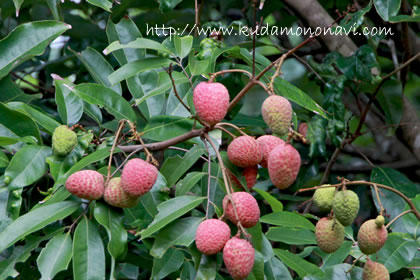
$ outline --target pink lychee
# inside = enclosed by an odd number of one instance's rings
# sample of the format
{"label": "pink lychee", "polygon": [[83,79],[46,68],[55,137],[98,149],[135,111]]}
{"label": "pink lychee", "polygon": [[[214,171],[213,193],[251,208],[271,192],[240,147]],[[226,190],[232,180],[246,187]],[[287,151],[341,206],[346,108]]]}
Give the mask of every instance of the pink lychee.
{"label": "pink lychee", "polygon": [[105,188],[104,196],[104,200],[109,204],[115,207],[124,208],[130,208],[135,206],[138,204],[139,198],[138,196],[132,196],[125,192],[122,188],[120,183],[122,178],[116,177],[110,180],[107,184]]}
{"label": "pink lychee", "polygon": [[66,181],[65,185],[67,190],[74,195],[80,198],[91,200],[95,200],[99,199],[103,196],[104,192],[104,180],[103,176],[99,172],[91,170],[81,170],[70,175]]}
{"label": "pink lychee", "polygon": [[293,110],[292,112],[292,107],[290,103],[286,98],[276,95],[271,95],[263,102],[262,107],[262,115],[265,122],[272,130],[274,134],[283,135],[287,134],[291,124],[292,116]]}
{"label": "pink lychee", "polygon": [[271,135],[264,135],[262,136],[261,136],[256,140],[258,144],[261,148],[263,153],[263,158],[260,164],[262,167],[267,168],[267,163],[270,152],[278,145],[285,145],[284,141],[278,137]]}
{"label": "pink lychee", "polygon": [[253,137],[247,136],[241,136],[234,139],[229,145],[227,149],[228,156],[231,162],[236,165],[243,168],[257,165],[263,158],[263,154],[261,149],[257,142]]}
{"label": "pink lychee", "polygon": [[[255,226],[259,220],[260,216],[260,210],[257,202],[255,198],[250,194],[246,192],[236,192],[231,194],[239,219],[243,227],[247,228]],[[232,204],[229,200],[229,196],[227,194],[223,200],[223,206],[226,216],[230,221],[236,225],[238,222]]]}
{"label": "pink lychee", "polygon": [[221,121],[225,116],[227,112],[229,105],[229,92],[223,84],[219,83],[201,82],[195,88],[193,94],[193,101],[195,109],[199,118],[204,122],[210,125],[214,125]]}
{"label": "pink lychee", "polygon": [[247,188],[250,189],[252,189],[254,185],[255,185],[257,181],[258,171],[258,166],[254,165],[256,166],[246,167],[242,172],[242,173],[245,178],[247,184]]}
{"label": "pink lychee", "polygon": [[380,250],[386,242],[388,233],[387,234],[387,230],[383,224],[379,226],[375,223],[375,219],[371,219],[363,223],[360,228],[358,232],[357,239],[359,247],[362,252],[367,255],[373,254]]}
{"label": "pink lychee", "polygon": [[151,164],[139,158],[135,158],[128,161],[125,165],[122,172],[121,179],[121,186],[125,192],[132,196],[140,196],[148,192],[153,186],[157,180],[158,172],[157,168]]}
{"label": "pink lychee", "polygon": [[223,252],[223,259],[226,267],[233,279],[245,279],[249,275],[253,268],[254,262],[255,252],[253,247],[251,243],[246,240],[233,237],[226,243]]}
{"label": "pink lychee", "polygon": [[279,145],[274,148],[271,152],[268,159],[268,169],[270,178],[272,182],[277,188],[281,189],[285,189],[289,187],[295,181],[299,171],[301,163],[301,159],[299,153],[292,145],[288,144],[286,145]]}
{"label": "pink lychee", "polygon": [[220,220],[216,219],[209,219],[200,223],[197,229],[195,237],[196,246],[199,251],[207,255],[212,255],[217,253],[221,251],[230,237],[231,232],[229,226],[224,222]]}

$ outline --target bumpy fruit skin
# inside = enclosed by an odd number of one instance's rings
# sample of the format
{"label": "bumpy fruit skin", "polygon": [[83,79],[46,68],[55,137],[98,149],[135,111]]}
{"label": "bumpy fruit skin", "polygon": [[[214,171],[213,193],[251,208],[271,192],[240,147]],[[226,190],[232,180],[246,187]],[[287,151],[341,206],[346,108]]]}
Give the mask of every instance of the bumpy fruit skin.
{"label": "bumpy fruit skin", "polygon": [[350,190],[344,190],[336,193],[333,199],[332,205],[335,217],[342,225],[347,226],[351,224],[354,220],[358,214],[360,205],[359,200],[357,194]]}
{"label": "bumpy fruit skin", "polygon": [[261,162],[263,155],[262,151],[256,140],[250,136],[240,136],[233,140],[229,145],[227,150],[228,156],[231,162],[236,165],[243,168],[248,167],[254,166]]}
{"label": "bumpy fruit skin", "polygon": [[229,226],[224,222],[217,219],[209,219],[200,223],[197,229],[195,237],[196,246],[199,251],[207,255],[212,255],[217,253],[221,251],[230,237],[231,232]]}
{"label": "bumpy fruit skin", "polygon": [[237,280],[244,279],[249,275],[253,268],[254,262],[255,252],[250,242],[233,236],[226,244],[223,250],[223,259],[226,267],[233,279]]}
{"label": "bumpy fruit skin", "polygon": [[299,124],[298,131],[302,136],[306,138],[307,137],[307,133],[308,125],[306,122],[303,122]]}
{"label": "bumpy fruit skin", "polygon": [[321,188],[316,190],[313,196],[314,202],[317,207],[322,211],[326,212],[331,211],[332,207],[332,202],[335,192],[335,188],[333,187],[329,187],[331,188]]}
{"label": "bumpy fruit skin", "polygon": [[338,221],[334,221],[334,219],[322,218],[317,222],[315,232],[317,243],[321,250],[327,253],[331,253],[335,251],[343,244],[344,238],[345,233],[344,228]]}
{"label": "bumpy fruit skin", "polygon": [[140,196],[148,192],[153,186],[157,180],[158,172],[157,168],[151,164],[141,159],[137,158],[136,159],[132,159],[127,162],[124,167],[121,176],[121,185],[124,191],[130,195],[135,196]]}
{"label": "bumpy fruit skin", "polygon": [[[254,197],[250,194],[246,192],[237,192],[230,194],[232,195],[232,199],[236,207],[236,210],[240,221],[243,227],[247,228],[255,226],[259,220],[260,216],[260,210],[257,202]],[[236,225],[239,222],[236,218],[234,210],[232,204],[229,199],[227,194],[223,200],[223,206],[226,216],[230,221]]]}
{"label": "bumpy fruit skin", "polygon": [[137,205],[140,198],[136,196],[132,196],[126,193],[122,188],[120,182],[121,184],[121,179],[120,177],[116,177],[111,179],[105,187],[104,196],[104,200],[109,204],[115,207],[124,208],[129,208],[133,207]]}
{"label": "bumpy fruit skin", "polygon": [[75,132],[74,132],[65,125],[61,125],[56,128],[53,133],[52,140],[52,145],[54,153],[58,155],[66,155],[72,151],[77,144],[77,136]]}
{"label": "bumpy fruit skin", "polygon": [[271,135],[264,135],[256,139],[258,144],[261,148],[263,153],[263,158],[260,163],[261,167],[267,168],[268,164],[267,162],[270,153],[276,146],[281,145],[285,145],[284,141],[278,137]]}
{"label": "bumpy fruit skin", "polygon": [[103,176],[99,172],[91,170],[83,170],[74,173],[67,178],[65,185],[67,190],[74,195],[80,198],[91,200],[98,200],[103,196],[104,192],[104,180]]}
{"label": "bumpy fruit skin", "polygon": [[199,118],[204,122],[210,125],[214,125],[221,121],[225,116],[227,112],[229,105],[229,99],[230,99],[228,91],[224,85],[220,83],[201,82],[195,87],[193,95],[193,101],[195,109]]}
{"label": "bumpy fruit skin", "polygon": [[247,188],[251,190],[256,183],[257,181],[258,170],[258,166],[256,165],[254,166],[248,167],[244,169],[242,173],[245,178],[247,184]]}
{"label": "bumpy fruit skin", "polygon": [[385,266],[381,264],[376,262],[372,262],[369,258],[364,267],[362,276],[364,280],[389,280],[390,278],[389,272]]}
{"label": "bumpy fruit skin", "polygon": [[301,159],[299,154],[297,150],[289,144],[284,145],[279,145],[274,148],[271,152],[268,159],[268,169],[270,178],[272,182],[277,188],[281,189],[285,189],[292,185],[296,178],[299,172],[301,163]]}
{"label": "bumpy fruit skin", "polygon": [[291,124],[292,116],[292,107],[289,101],[283,97],[276,95],[272,95],[263,102],[262,107],[262,115],[265,122],[272,130],[274,134],[283,135],[287,134]]}
{"label": "bumpy fruit skin", "polygon": [[380,250],[386,242],[387,238],[387,231],[383,224],[379,227],[376,224],[375,219],[371,219],[363,223],[359,230],[357,238],[358,244],[360,249],[364,254],[368,255],[373,254]]}

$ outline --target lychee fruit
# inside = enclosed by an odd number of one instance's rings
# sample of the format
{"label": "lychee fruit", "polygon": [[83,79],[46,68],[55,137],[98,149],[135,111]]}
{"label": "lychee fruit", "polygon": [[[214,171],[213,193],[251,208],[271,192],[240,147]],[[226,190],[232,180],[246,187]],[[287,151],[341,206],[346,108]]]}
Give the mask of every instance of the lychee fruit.
{"label": "lychee fruit", "polygon": [[290,144],[284,145],[279,145],[274,148],[271,152],[268,159],[268,169],[270,178],[272,182],[277,188],[281,189],[285,189],[292,185],[296,178],[299,172],[301,163],[301,159],[299,154],[297,150]]}
{"label": "lychee fruit", "polygon": [[383,216],[378,216],[378,218],[369,220],[363,223],[360,228],[358,234],[357,239],[359,247],[362,252],[367,255],[373,254],[380,250],[386,242],[388,233],[386,227],[385,229],[384,223]]}
{"label": "lychee fruit", "polygon": [[242,171],[242,173],[245,178],[247,186],[248,189],[252,189],[255,184],[256,184],[257,180],[258,171],[258,167],[256,164],[255,166],[247,167]]}
{"label": "lychee fruit", "polygon": [[77,136],[75,132],[65,125],[61,125],[56,128],[53,133],[52,140],[52,147],[55,154],[60,155],[66,155],[72,151],[77,144]]}
{"label": "lychee fruit", "polygon": [[76,172],[69,176],[66,181],[65,186],[68,191],[77,197],[89,200],[98,200],[103,196],[104,192],[104,180],[103,176],[99,172],[91,170],[82,170],[77,172]]}
{"label": "lychee fruit", "polygon": [[229,226],[224,222],[220,220],[216,219],[209,219],[200,223],[198,227],[196,232],[195,239],[196,245],[198,250],[206,255],[212,255],[217,253],[221,251],[230,237],[231,232]]}
{"label": "lychee fruit", "polygon": [[229,158],[232,163],[240,167],[249,167],[257,165],[263,158],[263,154],[261,149],[257,142],[253,137],[249,136],[241,136],[234,139],[229,145],[227,149],[227,153]]}
{"label": "lychee fruit", "polygon": [[382,264],[375,262],[372,261],[368,259],[364,266],[362,277],[363,280],[389,280],[390,276],[388,271],[386,267]]}
{"label": "lychee fruit", "polygon": [[232,237],[225,245],[223,251],[223,259],[226,267],[233,279],[237,280],[244,279],[249,275],[253,268],[254,262],[255,252],[253,247],[251,243],[246,240],[235,237]]}
{"label": "lychee fruit", "polygon": [[140,196],[148,192],[152,188],[156,181],[158,176],[158,172],[157,168],[153,165],[139,158],[135,158],[128,161],[125,165],[122,172],[121,177],[121,185],[124,191],[130,195],[135,196]]}
{"label": "lychee fruit", "polygon": [[120,182],[121,184],[121,178],[119,177],[115,177],[110,180],[105,187],[104,196],[104,200],[109,204],[115,207],[124,208],[130,208],[135,206],[138,204],[139,198],[138,196],[132,196],[126,193],[122,188]]}
{"label": "lychee fruit", "polygon": [[290,103],[286,98],[276,95],[271,95],[263,102],[262,107],[262,115],[265,122],[272,130],[274,134],[280,135],[284,135],[288,133],[291,124],[292,116],[292,107]]}
{"label": "lychee fruit", "polygon": [[302,136],[306,138],[307,136],[308,124],[306,122],[302,122],[299,124],[298,131]]}
{"label": "lychee fruit", "polygon": [[285,145],[284,141],[278,137],[271,135],[264,135],[257,138],[257,142],[261,148],[263,153],[263,158],[260,164],[262,167],[267,168],[268,164],[269,163],[267,163],[270,152],[278,145]]}
{"label": "lychee fruit", "polygon": [[344,191],[337,192],[334,197],[332,202],[332,206],[334,213],[335,218],[344,226],[351,225],[354,220],[358,214],[360,205],[358,197],[356,193],[350,190],[342,190]]}
{"label": "lychee fruit", "polygon": [[332,201],[334,197],[335,191],[336,189],[333,187],[330,187],[326,188],[320,188],[316,190],[313,196],[313,199],[315,204],[320,210],[324,212],[328,212],[331,211],[332,207]]}
{"label": "lychee fruit", "polygon": [[222,120],[225,116],[227,112],[229,105],[229,93],[227,89],[223,84],[219,83],[201,82],[195,88],[193,94],[193,101],[195,109],[199,118],[204,122],[211,126],[216,124]]}
{"label": "lychee fruit", "polygon": [[331,253],[337,250],[343,244],[344,238],[345,233],[344,228],[337,220],[326,218],[322,218],[317,222],[315,232],[317,243],[321,250],[327,253]]}
{"label": "lychee fruit", "polygon": [[[236,192],[231,194],[239,219],[243,227],[247,228],[255,226],[259,220],[260,216],[260,210],[257,202],[255,198],[250,194],[246,192]],[[234,209],[227,194],[223,200],[223,206],[226,216],[230,221],[236,225],[238,221],[235,214]]]}

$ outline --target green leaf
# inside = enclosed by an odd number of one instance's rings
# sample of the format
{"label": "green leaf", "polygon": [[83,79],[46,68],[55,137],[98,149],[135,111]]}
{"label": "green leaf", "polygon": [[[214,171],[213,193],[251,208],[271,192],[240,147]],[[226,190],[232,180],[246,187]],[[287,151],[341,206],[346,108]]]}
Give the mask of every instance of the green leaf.
{"label": "green leaf", "polygon": [[0,89],[2,93],[0,96],[0,102],[4,102],[5,103],[9,102],[18,101],[26,103],[29,103],[40,98],[42,94],[27,94],[22,91],[11,79],[10,74],[9,76],[3,77],[0,81]]}
{"label": "green leaf", "polygon": [[182,0],[159,0],[160,6],[159,6],[161,11],[164,13],[166,13],[172,11],[178,4],[182,2]]}
{"label": "green leaf", "polygon": [[74,87],[73,92],[81,98],[88,103],[97,105],[102,106],[111,114],[116,118],[120,120],[125,119],[129,120],[134,123],[136,120],[136,116],[133,110],[128,102],[116,92],[110,89],[98,84],[81,84]]}
{"label": "green leaf", "polygon": [[[138,38],[135,40],[125,44],[118,41],[114,41],[102,52],[106,55],[112,52],[114,52],[123,49],[149,49],[158,51],[164,53],[171,54],[171,51],[168,49],[163,45],[153,40],[144,38]],[[188,45],[188,39],[187,38],[183,44],[185,44],[185,49]]]}
{"label": "green leaf", "polygon": [[105,10],[106,11],[111,12],[112,4],[113,3],[108,0],[85,0],[89,3],[96,6],[101,8]]}
{"label": "green leaf", "polygon": [[172,157],[166,160],[162,166],[160,172],[164,175],[167,180],[169,187],[173,186],[185,172],[189,170],[191,166],[193,166],[198,159],[203,155],[205,151],[202,147],[196,145],[191,149],[182,157],[178,156]]}
{"label": "green leaf", "polygon": [[330,254],[326,253],[321,250],[320,249],[315,252],[322,257],[323,263],[321,267],[321,268],[325,268],[339,264],[343,263],[343,262],[347,257],[349,255],[350,251],[352,248],[353,242],[351,241],[344,241],[340,248],[336,251]]}
{"label": "green leaf", "polygon": [[186,195],[202,178],[207,173],[203,172],[189,172],[185,177],[185,178],[178,182],[176,188],[175,195],[178,196]]}
{"label": "green leaf", "polygon": [[308,229],[312,231],[316,230],[315,229],[315,226],[307,219],[301,215],[296,213],[283,211],[279,212],[268,214],[260,218],[260,222],[266,223],[279,226],[293,228],[301,228]]}
{"label": "green leaf", "polygon": [[387,80],[382,86],[376,97],[378,101],[385,114],[387,124],[392,125],[400,123],[403,113],[403,105],[402,86],[400,81],[392,80]]}
{"label": "green leaf", "polygon": [[202,220],[202,218],[194,217],[187,217],[175,221],[167,226],[162,230],[159,233],[156,237],[153,246],[150,251],[150,255],[156,258],[162,258],[163,256],[169,248],[175,245],[188,247],[194,240],[195,238],[196,229]]}
{"label": "green leaf", "polygon": [[216,279],[217,267],[217,261],[216,256],[207,256],[203,254],[202,253],[197,273],[195,280],[212,280]]}
{"label": "green leaf", "polygon": [[299,228],[276,227],[271,227],[267,233],[266,232],[266,237],[270,240],[274,241],[281,242],[292,245],[297,245],[316,244],[315,234],[312,231]]}
{"label": "green leaf", "polygon": [[265,272],[266,277],[267,275],[267,279],[280,280],[292,280],[290,273],[285,265],[277,258],[273,256],[269,261],[265,263],[265,268],[264,266]]}
{"label": "green leaf", "polygon": [[152,276],[151,279],[163,279],[171,273],[176,271],[179,270],[182,265],[184,261],[184,254],[179,250],[174,249],[170,248],[162,258],[155,258],[153,264],[152,272]]}
{"label": "green leaf", "polygon": [[36,138],[40,144],[42,142],[40,134],[38,127],[34,121],[30,117],[23,113],[17,110],[13,110],[2,103],[0,103],[0,115],[9,117],[5,118],[0,118],[0,135],[5,136],[11,138],[17,138],[27,136],[32,136]]}
{"label": "green leaf", "polygon": [[80,59],[95,81],[107,87],[112,89],[120,95],[122,95],[122,91],[120,83],[116,83],[113,87],[108,79],[108,76],[115,71],[105,58],[98,52],[94,48],[88,47],[78,55],[79,59]]}
{"label": "green leaf", "polygon": [[24,187],[29,185],[35,182],[43,176],[47,170],[46,158],[51,155],[52,151],[50,147],[44,146],[31,145],[27,145],[18,151],[13,157],[8,167],[5,172],[5,176],[11,177],[11,181],[9,185],[15,187]]}
{"label": "green leaf", "polygon": [[389,21],[390,17],[397,15],[399,11],[401,4],[401,0],[374,0],[374,5],[378,13],[384,21]]}
{"label": "green leaf", "polygon": [[54,80],[55,86],[55,99],[57,106],[58,113],[63,123],[69,125],[73,125],[77,123],[81,118],[83,114],[84,109],[84,105],[83,100],[71,91],[67,85],[71,84],[64,80],[56,79]]}
{"label": "green leaf", "polygon": [[156,69],[169,66],[173,61],[169,59],[165,58],[157,57],[153,57],[147,58],[141,60],[130,62],[126,64],[111,74],[108,78],[112,85],[113,85],[126,79],[138,74],[149,70]]}
{"label": "green leaf", "polygon": [[118,212],[111,207],[101,202],[97,202],[95,206],[94,212],[94,216],[98,223],[105,227],[109,238],[108,249],[109,252],[114,259],[117,259],[123,256],[127,249],[127,232],[123,226],[123,222],[124,216],[122,212]]}
{"label": "green leaf", "polygon": [[29,234],[43,228],[52,222],[63,219],[71,214],[79,208],[80,203],[72,201],[66,201],[64,202],[60,202],[40,207],[25,214],[17,219],[5,228],[0,234],[0,253],[4,250]]}
{"label": "green leaf", "polygon": [[[353,268],[350,264],[344,263],[336,265],[327,268],[324,270],[325,274],[320,276],[314,275],[309,275],[304,278],[304,280],[322,280],[326,279],[343,280],[358,280],[362,279],[362,277],[363,269],[359,267],[355,266]],[[346,272],[349,271],[351,272]]]}
{"label": "green leaf", "polygon": [[151,236],[154,233],[161,229],[168,224],[198,206],[205,198],[205,197],[184,196],[180,196],[161,203],[158,207],[159,212],[153,221],[146,229],[141,232],[141,238],[144,239]]}
{"label": "green leaf", "polygon": [[4,152],[0,150],[0,168],[4,168],[8,166],[9,164],[9,160],[7,156]]}
{"label": "green leaf", "polygon": [[6,37],[0,41],[0,53],[2,53],[0,60],[0,77],[6,76],[14,66],[28,59],[33,56],[42,54],[51,41],[56,38],[70,28],[72,27],[67,24],[55,21],[36,21],[28,23],[19,26],[15,29]]}
{"label": "green leaf", "polygon": [[279,249],[274,249],[274,251],[277,257],[279,257],[282,262],[288,266],[288,267],[297,272],[297,273],[300,277],[304,277],[307,275],[312,275],[310,274],[322,276],[325,273],[315,265],[309,262],[302,259],[296,255],[285,250]]}
{"label": "green leaf", "polygon": [[257,188],[253,188],[254,191],[256,192],[266,200],[269,204],[273,212],[279,212],[283,211],[283,204],[269,193]]}
{"label": "green leaf", "polygon": [[187,56],[190,52],[192,47],[193,41],[193,37],[191,36],[186,36],[182,37],[176,36],[175,35],[174,42],[176,53],[176,54],[181,60]]}
{"label": "green leaf", "polygon": [[58,2],[60,0],[46,0],[46,2],[55,20],[59,21],[63,19],[62,18],[60,14]]}
{"label": "green leaf", "polygon": [[[156,141],[163,141],[183,134],[192,130],[194,122],[192,119],[182,117],[168,116],[156,116],[151,118],[146,126],[143,131],[143,136],[144,138]],[[198,125],[197,128],[201,128]]]}
{"label": "green leaf", "polygon": [[385,244],[385,245],[371,258],[375,260],[377,256],[377,261],[385,265],[390,273],[397,271],[402,268],[407,266],[411,262],[415,255],[418,248],[418,243],[414,240],[408,240],[403,238],[399,236],[394,233],[389,234]]}
{"label": "green leaf", "polygon": [[49,241],[45,247],[38,256],[37,261],[38,268],[42,276],[41,280],[53,279],[57,273],[61,271],[66,270],[71,260],[72,256],[72,240],[69,232],[66,234],[61,234],[57,235]]}
{"label": "green leaf", "polygon": [[73,253],[74,251],[72,266],[73,264],[73,276],[75,280],[90,279],[94,280],[105,279],[105,254],[102,239],[95,224],[86,217],[84,217],[79,223],[74,233],[73,246]]}

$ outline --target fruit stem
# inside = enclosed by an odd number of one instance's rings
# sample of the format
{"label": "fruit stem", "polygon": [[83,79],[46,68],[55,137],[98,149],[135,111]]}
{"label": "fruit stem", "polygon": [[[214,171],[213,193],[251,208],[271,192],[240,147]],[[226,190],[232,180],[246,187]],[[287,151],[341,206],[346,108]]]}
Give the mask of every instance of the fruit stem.
{"label": "fruit stem", "polygon": [[389,222],[385,227],[387,229],[397,220],[401,217],[405,215],[406,214],[410,213],[414,213],[414,211],[412,209],[408,209],[410,210],[407,210],[401,213]]}
{"label": "fruit stem", "polygon": [[249,72],[245,70],[239,69],[227,69],[223,70],[213,73],[210,74],[210,78],[209,81],[210,83],[214,82],[215,78],[219,75],[223,75],[227,73],[241,73],[245,74],[250,78],[252,78],[252,74]]}
{"label": "fruit stem", "polygon": [[191,113],[191,110],[189,106],[185,104],[181,97],[180,97],[176,88],[176,85],[172,75],[172,65],[171,63],[167,72],[169,76],[172,83],[173,89],[174,92],[176,97],[179,101],[184,107],[185,109]]}
{"label": "fruit stem", "polygon": [[216,125],[218,126],[228,126],[233,128],[239,132],[241,134],[245,136],[249,136],[244,132],[243,133],[242,129],[237,126],[233,124],[224,122],[221,122]]}
{"label": "fruit stem", "polygon": [[363,254],[361,255],[356,259],[354,260],[352,265],[349,269],[349,270],[346,271],[346,274],[350,273],[356,264],[358,260],[359,261],[364,255]]}
{"label": "fruit stem", "polygon": [[232,137],[234,139],[237,137],[228,130],[221,126],[217,125],[215,125],[215,128],[220,130],[226,133]]}
{"label": "fruit stem", "polygon": [[378,185],[374,184],[372,185],[375,191],[375,194],[378,201],[378,203],[380,207],[380,215],[383,215],[384,211],[384,207],[383,206],[379,195],[379,191],[377,186]]}
{"label": "fruit stem", "polygon": [[107,184],[111,177],[111,169],[113,154],[120,137],[121,132],[126,122],[126,120],[122,119],[124,120],[120,120],[118,129],[115,135],[115,137],[110,153],[107,169],[107,176],[105,185]]}

